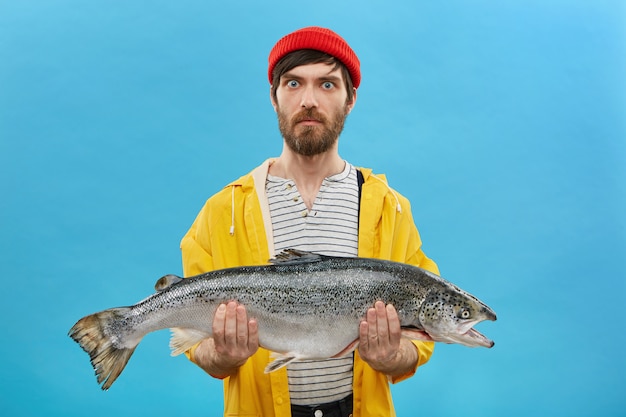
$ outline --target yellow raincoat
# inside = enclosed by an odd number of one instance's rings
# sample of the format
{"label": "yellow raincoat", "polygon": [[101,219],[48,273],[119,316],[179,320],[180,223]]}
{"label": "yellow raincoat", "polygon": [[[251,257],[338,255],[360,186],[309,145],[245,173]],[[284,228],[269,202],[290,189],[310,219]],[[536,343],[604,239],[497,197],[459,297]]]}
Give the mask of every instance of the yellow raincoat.
{"label": "yellow raincoat", "polygon": [[[274,256],[271,222],[265,190],[265,179],[272,160],[268,160],[249,174],[230,184],[207,201],[181,242],[184,276],[191,276],[212,270],[238,266],[266,264],[269,259]],[[413,264],[438,274],[438,267],[421,251],[421,241],[413,220],[408,200],[388,187],[384,176],[372,174],[370,169],[360,169],[364,177],[361,195],[358,248],[358,256],[363,257],[378,258]],[[266,375],[263,370],[269,361],[269,351],[261,348],[241,367],[236,375],[224,379],[225,416],[287,417],[291,416],[287,373],[285,367]],[[354,401],[353,417],[395,416],[389,385],[389,380],[387,376],[374,370],[361,359],[355,351],[353,387]],[[418,351],[418,366],[427,362],[432,354],[435,343],[414,341]],[[394,383],[414,375],[414,370],[409,374],[394,378],[390,381]],[[194,348],[187,353],[192,361]]]}

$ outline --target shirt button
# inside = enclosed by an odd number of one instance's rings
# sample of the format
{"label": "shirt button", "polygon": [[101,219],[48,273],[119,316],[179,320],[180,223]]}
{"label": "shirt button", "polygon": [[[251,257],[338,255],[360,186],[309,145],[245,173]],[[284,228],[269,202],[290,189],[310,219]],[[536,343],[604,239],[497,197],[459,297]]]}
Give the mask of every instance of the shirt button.
{"label": "shirt button", "polygon": [[314,412],[314,416],[317,417],[322,417],[323,415],[323,411],[319,410],[317,410]]}
{"label": "shirt button", "polygon": [[276,402],[278,405],[282,405],[284,401],[283,401],[282,397],[278,397],[276,400]]}
{"label": "shirt button", "polygon": [[306,210],[302,212],[302,217],[306,217],[308,216],[308,212]]}

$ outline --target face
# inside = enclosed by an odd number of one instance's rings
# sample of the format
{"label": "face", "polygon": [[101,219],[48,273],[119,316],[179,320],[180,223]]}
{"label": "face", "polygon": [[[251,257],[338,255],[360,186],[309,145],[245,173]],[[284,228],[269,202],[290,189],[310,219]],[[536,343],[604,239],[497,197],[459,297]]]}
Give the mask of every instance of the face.
{"label": "face", "polygon": [[351,102],[347,102],[347,93],[340,69],[333,70],[333,66],[322,63],[297,66],[286,73],[280,78],[280,83],[276,91],[276,100],[272,99],[272,103],[278,115],[279,128],[287,146],[295,153],[305,156],[312,156],[326,152],[335,147],[347,116],[356,102],[356,92]]}

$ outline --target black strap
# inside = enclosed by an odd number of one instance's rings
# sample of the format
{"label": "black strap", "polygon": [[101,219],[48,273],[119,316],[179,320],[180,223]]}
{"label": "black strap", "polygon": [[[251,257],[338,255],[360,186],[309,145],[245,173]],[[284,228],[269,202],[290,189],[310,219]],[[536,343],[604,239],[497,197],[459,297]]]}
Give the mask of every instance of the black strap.
{"label": "black strap", "polygon": [[357,175],[358,193],[358,198],[360,203],[361,197],[362,186],[364,182],[364,177],[361,171],[357,169]]}
{"label": "black strap", "polygon": [[356,171],[357,175],[358,195],[358,213],[357,218],[358,216],[357,231],[360,223],[360,212],[361,202],[362,186],[364,182],[364,177],[362,173],[358,168]]}

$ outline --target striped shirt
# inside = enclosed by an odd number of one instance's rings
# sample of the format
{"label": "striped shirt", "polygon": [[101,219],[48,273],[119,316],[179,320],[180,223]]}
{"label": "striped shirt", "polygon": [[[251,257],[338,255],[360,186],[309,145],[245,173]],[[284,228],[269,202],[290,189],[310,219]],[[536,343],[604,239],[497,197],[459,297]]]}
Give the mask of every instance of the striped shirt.
{"label": "striped shirt", "polygon": [[[324,179],[311,210],[306,207],[297,189],[294,181],[269,175],[266,182],[266,188],[272,221],[274,242],[276,253],[290,248],[332,256],[357,256],[358,232],[358,213],[359,207],[356,169],[347,162],[343,172]],[[353,354],[339,358],[294,362],[287,366],[291,403],[298,405],[317,405],[340,400],[352,392]]]}

